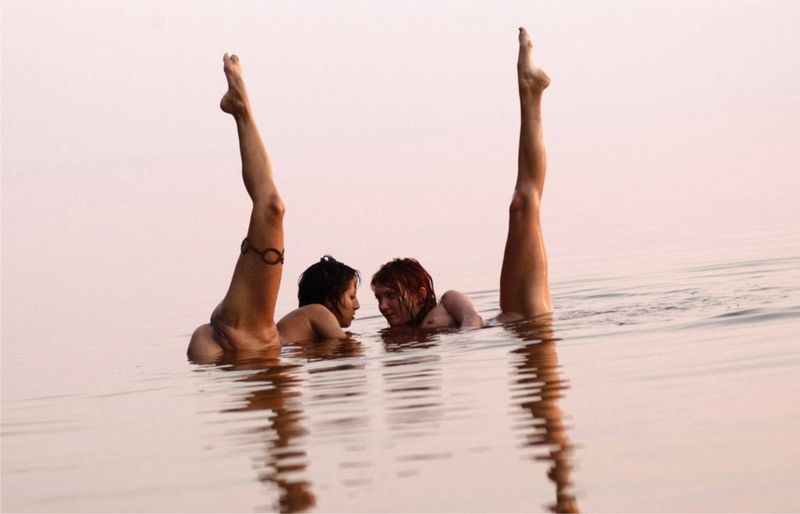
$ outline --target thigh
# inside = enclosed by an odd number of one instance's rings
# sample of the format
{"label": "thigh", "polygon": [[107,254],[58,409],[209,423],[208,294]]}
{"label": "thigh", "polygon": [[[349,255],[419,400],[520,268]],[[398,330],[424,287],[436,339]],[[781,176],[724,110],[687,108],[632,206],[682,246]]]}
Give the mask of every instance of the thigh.
{"label": "thigh", "polygon": [[509,211],[509,223],[500,284],[500,306],[505,317],[517,315],[527,319],[552,310],[548,281],[548,269],[546,252],[540,219],[539,199],[534,195],[525,195],[515,192]]}

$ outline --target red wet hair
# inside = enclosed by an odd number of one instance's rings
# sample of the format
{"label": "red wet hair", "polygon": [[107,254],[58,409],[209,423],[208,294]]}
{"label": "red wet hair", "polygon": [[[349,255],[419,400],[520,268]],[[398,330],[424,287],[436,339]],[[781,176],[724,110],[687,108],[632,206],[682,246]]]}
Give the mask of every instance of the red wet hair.
{"label": "red wet hair", "polygon": [[[381,268],[371,278],[371,286],[374,290],[375,286],[379,285],[396,290],[400,298],[400,303],[407,312],[411,313],[414,306],[419,306],[419,310],[413,320],[413,324],[419,324],[427,314],[437,303],[432,278],[417,260],[412,258],[397,258],[379,267]],[[417,293],[422,286],[427,292],[425,299],[419,300]]]}

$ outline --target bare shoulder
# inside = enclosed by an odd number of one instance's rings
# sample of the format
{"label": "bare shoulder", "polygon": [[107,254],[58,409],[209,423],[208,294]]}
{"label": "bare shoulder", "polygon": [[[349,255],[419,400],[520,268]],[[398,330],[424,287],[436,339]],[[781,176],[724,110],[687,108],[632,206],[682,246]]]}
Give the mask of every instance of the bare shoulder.
{"label": "bare shoulder", "polygon": [[328,308],[320,304],[310,304],[291,311],[278,322],[278,330],[283,340],[287,342],[296,342],[325,339],[333,339],[347,336],[341,329],[336,318]]}
{"label": "bare shoulder", "polygon": [[454,290],[448,290],[442,295],[440,303],[449,303],[459,301],[467,301],[471,302],[468,296],[464,293],[460,291]]}
{"label": "bare shoulder", "polygon": [[320,304],[310,304],[296,309],[290,312],[281,318],[278,323],[279,331],[282,333],[281,327],[289,326],[287,324],[297,323],[305,321],[309,321],[316,318],[335,318],[331,312],[324,306]]}
{"label": "bare shoulder", "polygon": [[204,324],[197,328],[192,334],[187,351],[187,357],[192,361],[199,364],[212,363],[218,360],[224,353],[223,347],[215,340],[214,333],[214,328],[209,324]]}
{"label": "bare shoulder", "polygon": [[454,321],[454,325],[460,327],[479,327],[483,325],[483,320],[476,308],[473,302],[466,294],[459,291],[450,290],[445,292],[440,303],[447,311]]}
{"label": "bare shoulder", "polygon": [[427,313],[421,324],[422,327],[431,329],[456,327],[458,324],[445,306],[443,297],[439,303]]}

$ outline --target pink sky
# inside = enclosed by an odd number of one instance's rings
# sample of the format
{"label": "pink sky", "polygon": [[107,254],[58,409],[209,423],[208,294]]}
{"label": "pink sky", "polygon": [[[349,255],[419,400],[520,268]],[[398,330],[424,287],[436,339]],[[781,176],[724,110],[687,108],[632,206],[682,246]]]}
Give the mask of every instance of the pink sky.
{"label": "pink sky", "polygon": [[[515,84],[516,26],[525,24],[532,34],[539,61],[554,79],[544,103],[550,166],[545,203],[545,221],[554,279],[571,276],[594,259],[610,270],[623,269],[649,244],[680,262],[691,243],[717,238],[720,252],[738,258],[741,245],[760,248],[751,235],[771,231],[780,248],[760,247],[762,255],[797,250],[800,180],[800,66],[800,5],[796,2],[328,2],[42,2],[4,1],[2,7],[2,111],[3,289],[8,298],[44,275],[69,290],[95,269],[150,270],[180,277],[174,285],[204,304],[219,296],[248,209],[240,182],[233,126],[216,108],[224,86],[220,58],[226,50],[242,56],[252,96],[288,208],[287,245],[294,257],[286,270],[287,284],[322,253],[331,253],[369,273],[383,261],[398,255],[416,255],[438,275],[467,276],[475,266],[498,267],[500,255],[471,259],[477,245],[500,249],[505,233],[505,210],[513,179],[518,121]],[[47,275],[53,250],[76,278]],[[281,301],[290,305],[294,287],[283,287]],[[443,287],[485,287],[471,282]]]}

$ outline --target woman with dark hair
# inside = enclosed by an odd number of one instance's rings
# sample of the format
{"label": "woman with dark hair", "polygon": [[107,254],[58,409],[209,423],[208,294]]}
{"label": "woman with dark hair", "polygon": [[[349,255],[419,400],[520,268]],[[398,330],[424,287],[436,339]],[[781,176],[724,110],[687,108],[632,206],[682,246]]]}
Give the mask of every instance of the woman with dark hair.
{"label": "woman with dark hair", "polygon": [[357,289],[360,282],[360,275],[358,271],[328,255],[326,255],[303,272],[298,281],[298,298],[299,308],[284,316],[278,323],[278,329],[281,335],[286,341],[297,342],[318,339],[330,339],[347,337],[342,329],[350,326],[360,305],[356,296]]}
{"label": "woman with dark hair", "polygon": [[[519,28],[519,52],[517,66],[521,120],[517,177],[509,212],[508,232],[500,280],[500,302],[501,312],[496,320],[503,322],[517,321],[552,312],[552,305],[549,288],[547,260],[540,220],[540,208],[546,169],[546,159],[542,128],[541,101],[543,92],[550,82],[549,76],[535,63],[529,36],[524,28]],[[390,326],[418,326],[426,328],[480,326],[483,321],[469,298],[457,291],[447,291],[437,305],[430,276],[415,259],[395,259],[381,267],[372,279],[371,284],[380,309]]]}
{"label": "woman with dark hair", "polygon": [[348,289],[357,288],[360,282],[360,275],[358,271],[338,261],[330,255],[325,255],[316,263],[307,268],[300,276],[298,280],[298,301],[299,307],[311,304],[321,304],[327,306],[341,317],[342,326],[349,326],[350,321],[341,311],[341,297]]}

